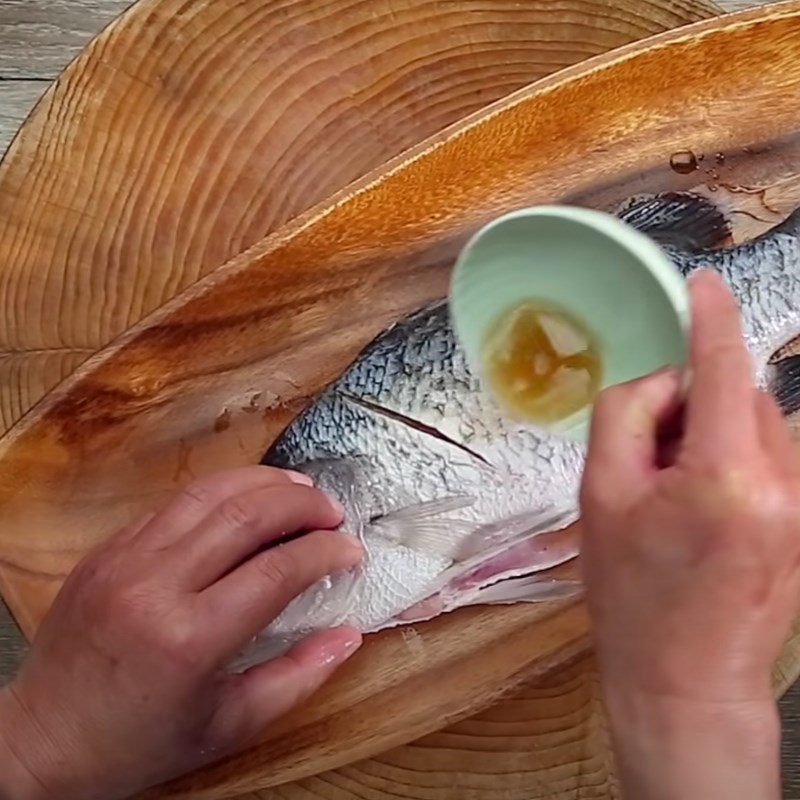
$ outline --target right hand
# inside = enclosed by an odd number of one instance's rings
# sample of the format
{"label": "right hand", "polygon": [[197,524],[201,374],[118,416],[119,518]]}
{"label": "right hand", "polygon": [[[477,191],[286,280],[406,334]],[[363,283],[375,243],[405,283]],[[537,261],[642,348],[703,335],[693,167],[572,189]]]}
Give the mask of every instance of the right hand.
{"label": "right hand", "polygon": [[[741,776],[740,766],[748,761],[748,724],[758,727],[758,746],[775,747],[777,731],[770,673],[798,608],[800,596],[800,458],[792,446],[787,425],[772,398],[754,388],[735,301],[716,274],[700,273],[691,283],[693,309],[690,388],[682,414],[682,432],[667,454],[662,437],[665,423],[675,420],[682,403],[678,372],[665,372],[604,392],[596,408],[582,491],[583,565],[604,684],[619,738],[658,739],[662,758],[680,742],[664,742],[668,730],[694,748],[694,760],[703,759],[697,740],[701,736],[709,764],[714,758],[709,740],[726,741],[725,727],[743,741],[729,752],[738,756],[738,764],[730,765],[728,795],[704,787],[705,797],[769,797],[775,789],[776,752],[766,756],[770,778],[756,788]],[[634,796],[643,798],[679,795],[650,793],[640,786]],[[637,749],[635,760],[643,764],[648,756]],[[684,786],[681,800],[696,796]]]}
{"label": "right hand", "polygon": [[[351,537],[329,531],[342,521],[342,507],[311,486],[305,476],[254,466],[200,480],[161,510],[117,533],[84,560],[69,577],[41,627],[18,677],[0,693],[0,796],[24,800],[47,798],[84,800],[120,798],[213,761],[247,745],[273,720],[310,695],[360,644],[360,634],[350,627],[314,634],[284,656],[233,676],[224,666],[255,634],[268,625],[294,597],[327,574],[353,567],[361,558],[361,546]],[[266,551],[264,546],[291,532],[312,532]]]}

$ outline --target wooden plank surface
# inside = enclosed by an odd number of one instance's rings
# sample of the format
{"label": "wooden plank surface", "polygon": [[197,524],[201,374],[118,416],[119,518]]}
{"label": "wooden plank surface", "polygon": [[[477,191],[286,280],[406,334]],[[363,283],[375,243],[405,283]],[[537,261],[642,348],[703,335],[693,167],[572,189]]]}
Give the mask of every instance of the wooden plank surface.
{"label": "wooden plank surface", "polygon": [[[106,25],[129,4],[129,0],[0,0],[0,152],[4,152],[12,137],[48,84],[91,37]],[[789,691],[781,704],[784,727],[783,756],[785,775],[785,799],[800,800],[800,684]],[[0,685],[13,675],[24,653],[25,646],[4,606],[0,602]],[[718,0],[726,10],[738,10],[756,5],[766,4],[772,0]]]}
{"label": "wooden plank surface", "polygon": [[131,4],[131,0],[1,0],[0,5],[0,76],[1,80],[53,79],[74,56],[82,49],[86,42]]}

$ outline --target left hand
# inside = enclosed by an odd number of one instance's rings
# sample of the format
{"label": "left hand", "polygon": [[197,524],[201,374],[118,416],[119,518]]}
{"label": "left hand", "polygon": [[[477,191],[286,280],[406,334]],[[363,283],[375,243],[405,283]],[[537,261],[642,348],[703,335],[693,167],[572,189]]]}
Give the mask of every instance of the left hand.
{"label": "left hand", "polygon": [[[342,507],[311,486],[305,476],[254,466],[198,481],[160,511],[118,532],[83,561],[69,577],[36,636],[30,654],[15,682],[0,693],[0,796],[22,800],[114,800],[217,760],[251,742],[268,724],[314,692],[360,645],[361,635],[351,627],[314,634],[284,656],[234,676],[224,666],[296,596],[327,574],[353,567],[361,558],[361,547],[353,538],[329,531],[342,522]],[[262,549],[289,533],[311,531],[283,545]]]}

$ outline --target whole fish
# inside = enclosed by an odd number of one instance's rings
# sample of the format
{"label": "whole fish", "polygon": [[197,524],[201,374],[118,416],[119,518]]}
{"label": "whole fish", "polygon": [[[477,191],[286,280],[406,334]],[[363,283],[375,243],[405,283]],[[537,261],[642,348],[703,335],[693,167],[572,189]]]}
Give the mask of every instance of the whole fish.
{"label": "whole fish", "polygon": [[[264,458],[264,463],[299,470],[313,477],[317,486],[341,500],[347,513],[342,529],[359,537],[365,547],[365,564],[353,572],[328,578],[298,597],[240,658],[241,668],[279,653],[310,631],[350,623],[366,633],[425,619],[464,605],[550,600],[580,591],[579,583],[548,578],[548,570],[578,555],[579,541],[570,524],[578,518],[578,492],[585,456],[584,446],[506,418],[471,373],[451,327],[445,302],[419,311],[386,331],[366,348],[351,367],[287,428]],[[722,247],[731,233],[728,221],[712,202],[687,192],[634,198],[617,210],[617,216],[657,241],[685,276],[700,266],[720,270],[741,304],[745,336],[753,356],[758,383],[771,386],[787,414],[800,406],[800,358],[792,357],[771,365],[773,353],[800,333],[800,210],[760,238],[738,246]]]}

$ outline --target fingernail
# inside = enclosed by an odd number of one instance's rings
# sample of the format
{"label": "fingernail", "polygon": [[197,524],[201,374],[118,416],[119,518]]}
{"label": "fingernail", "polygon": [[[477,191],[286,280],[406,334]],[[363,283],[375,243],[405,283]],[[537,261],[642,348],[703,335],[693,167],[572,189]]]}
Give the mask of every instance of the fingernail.
{"label": "fingernail", "polygon": [[342,635],[331,642],[328,642],[319,654],[319,661],[326,666],[330,666],[334,664],[340,664],[348,659],[361,645],[362,638],[360,633],[354,628],[342,628],[340,630]]}
{"label": "fingernail", "polygon": [[293,483],[308,486],[313,486],[314,484],[313,479],[309,476],[297,471],[291,470],[284,470],[284,471],[288,478]]}
{"label": "fingernail", "polygon": [[703,267],[695,270],[688,276],[689,287],[704,283],[725,283],[721,276],[715,269]]}
{"label": "fingernail", "polygon": [[332,665],[344,662],[359,648],[362,642],[362,638],[360,633],[354,629],[348,631],[347,636],[330,643],[325,648],[320,655],[321,662],[326,665]]}
{"label": "fingernail", "polygon": [[710,269],[705,268],[700,268],[695,270],[689,274],[687,282],[691,285],[695,283],[707,279],[704,277],[711,273]]}
{"label": "fingernail", "polygon": [[347,548],[352,552],[352,565],[354,566],[358,564],[363,560],[365,552],[364,548],[361,542],[353,536],[349,534],[345,534],[347,543]]}
{"label": "fingernail", "polygon": [[356,629],[348,629],[348,635],[340,641],[341,651],[348,656],[350,654],[359,648],[362,642],[362,636]]}
{"label": "fingernail", "polygon": [[335,498],[328,495],[327,498],[331,506],[336,513],[339,514],[342,519],[344,518],[346,514],[344,506]]}

